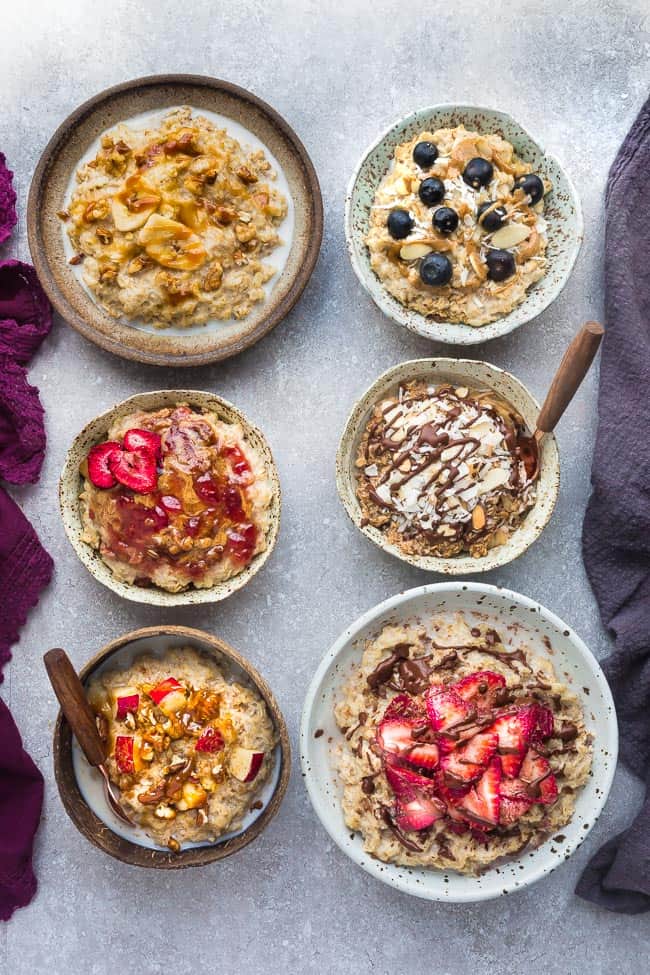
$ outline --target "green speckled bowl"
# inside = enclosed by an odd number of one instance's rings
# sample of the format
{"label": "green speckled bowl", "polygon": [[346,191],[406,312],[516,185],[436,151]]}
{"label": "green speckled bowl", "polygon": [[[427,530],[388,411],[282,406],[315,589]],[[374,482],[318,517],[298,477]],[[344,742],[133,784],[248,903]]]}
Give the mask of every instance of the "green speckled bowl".
{"label": "green speckled bowl", "polygon": [[[159,390],[132,396],[91,420],[76,437],[67,455],[59,485],[59,503],[65,532],[79,559],[97,580],[124,598],[141,603],[162,606],[171,606],[218,602],[244,586],[260,570],[271,554],[279,533],[281,497],[279,477],[270,447],[263,434],[231,403],[212,393],[190,390]],[[240,423],[246,438],[259,452],[265,463],[272,487],[272,495],[266,549],[258,554],[240,573],[207,589],[190,588],[181,592],[172,593],[157,587],[145,588],[118,580],[96,550],[82,540],[83,528],[80,513],[79,496],[82,489],[82,479],[79,468],[92,446],[106,439],[107,431],[116,420],[137,410],[156,410],[182,402],[203,411],[213,411],[226,422]]]}
{"label": "green speckled bowl", "polygon": [[[576,190],[557,159],[544,151],[541,145],[518,123],[506,113],[487,108],[459,105],[437,105],[415,111],[390,126],[364,153],[351,178],[345,202],[345,230],[349,256],[358,279],[381,310],[395,322],[429,339],[451,344],[470,345],[503,335],[538,316],[562,291],[572,271],[584,234],[581,206]],[[552,181],[553,189],[545,198],[545,218],[548,223],[547,272],[542,279],[530,288],[524,301],[504,317],[481,327],[435,320],[405,307],[386,290],[370,266],[369,252],[364,242],[368,227],[370,209],[377,187],[389,168],[396,147],[412,138],[420,131],[460,125],[485,134],[497,133],[510,142],[521,159],[530,163],[531,169]]]}

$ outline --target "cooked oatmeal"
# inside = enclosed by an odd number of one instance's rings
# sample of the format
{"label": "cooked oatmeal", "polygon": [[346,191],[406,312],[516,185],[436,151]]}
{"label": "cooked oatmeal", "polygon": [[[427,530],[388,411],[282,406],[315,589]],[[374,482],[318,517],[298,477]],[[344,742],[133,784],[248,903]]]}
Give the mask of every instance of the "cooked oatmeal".
{"label": "cooked oatmeal", "polygon": [[519,442],[529,432],[519,413],[494,391],[444,385],[434,386],[418,380],[405,383],[397,392],[378,403],[363,434],[357,454],[357,494],[364,522],[381,530],[389,542],[408,554],[453,557],[467,552],[477,558],[507,541],[536,501],[536,490],[529,461]]}
{"label": "cooked oatmeal", "polygon": [[186,843],[214,842],[225,833],[237,831],[271,771],[277,736],[264,701],[255,690],[228,679],[213,657],[188,647],[169,649],[164,656],[141,655],[126,669],[108,671],[93,679],[87,692],[106,751],[106,763],[110,778],[121,789],[121,802],[128,815],[157,843],[176,851]]}
{"label": "cooked oatmeal", "polygon": [[139,585],[154,585],[173,593],[189,587],[208,588],[241,572],[255,556],[266,549],[273,489],[264,459],[237,423],[228,423],[211,412],[198,412],[184,403],[152,412],[134,412],[115,422],[108,432],[108,440],[94,447],[82,465],[83,489],[80,498],[84,542],[95,548],[118,580]]}
{"label": "cooked oatmeal", "polygon": [[334,711],[345,740],[338,748],[338,765],[343,785],[343,809],[346,825],[363,836],[365,851],[382,861],[475,874],[527,848],[534,848],[571,821],[578,792],[589,776],[593,741],[584,724],[582,708],[576,695],[559,680],[549,659],[534,654],[523,637],[514,647],[511,626],[505,639],[477,614],[443,613],[423,623],[385,626],[375,639],[368,641],[359,666],[352,671]]}
{"label": "cooked oatmeal", "polygon": [[505,315],[523,301],[529,288],[543,277],[546,270],[547,225],[544,216],[544,194],[550,192],[551,184],[530,171],[530,167],[516,156],[513,146],[497,134],[482,135],[460,127],[423,132],[395,149],[394,163],[380,183],[371,208],[367,243],[372,268],[388,291],[404,305],[437,320],[481,326]]}
{"label": "cooked oatmeal", "polygon": [[282,243],[278,230],[287,213],[287,200],[273,184],[277,178],[262,149],[248,151],[224,129],[185,106],[170,111],[158,125],[136,130],[124,122],[103,136],[96,158],[78,168],[75,187],[61,216],[75,252],[72,263],[82,263],[82,279],[108,313],[114,317],[151,323],[157,327],[202,325],[211,320],[244,319],[266,296],[264,287],[276,271],[265,259]]}

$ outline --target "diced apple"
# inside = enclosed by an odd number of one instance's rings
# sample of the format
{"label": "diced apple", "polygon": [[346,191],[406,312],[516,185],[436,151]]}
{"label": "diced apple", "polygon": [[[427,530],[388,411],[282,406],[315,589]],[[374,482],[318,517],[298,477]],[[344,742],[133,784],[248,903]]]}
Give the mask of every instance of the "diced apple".
{"label": "diced apple", "polygon": [[117,720],[124,720],[129,713],[133,713],[138,710],[139,702],[139,694],[137,689],[129,687],[115,689],[112,693],[116,711],[115,715]]}
{"label": "diced apple", "polygon": [[195,745],[195,750],[199,752],[212,753],[218,752],[224,748],[224,739],[220,731],[213,727],[209,726],[203,730]]}
{"label": "diced apple", "polygon": [[149,693],[149,695],[156,705],[167,715],[173,715],[183,707],[186,701],[185,691],[179,681],[173,677],[169,677],[164,680],[154,687]]}
{"label": "diced apple", "polygon": [[229,768],[231,773],[235,778],[244,783],[253,781],[257,775],[264,759],[264,752],[256,751],[238,746],[234,746],[229,759]]}
{"label": "diced apple", "polygon": [[142,764],[140,753],[140,739],[136,736],[117,735],[115,741],[114,756],[119,772],[123,774],[133,774],[141,770]]}
{"label": "diced apple", "polygon": [[176,808],[180,811],[184,811],[197,808],[203,805],[207,798],[207,793],[200,784],[191,781],[187,781],[183,783],[182,792],[182,797],[176,803]]}

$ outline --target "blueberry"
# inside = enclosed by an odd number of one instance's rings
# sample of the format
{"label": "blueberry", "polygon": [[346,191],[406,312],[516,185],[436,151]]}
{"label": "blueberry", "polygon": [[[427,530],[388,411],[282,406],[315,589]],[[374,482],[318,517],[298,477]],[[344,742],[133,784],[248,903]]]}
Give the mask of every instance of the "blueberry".
{"label": "blueberry", "polygon": [[456,211],[449,207],[440,207],[434,211],[432,221],[434,227],[439,233],[447,235],[455,231],[459,223],[459,218]]}
{"label": "blueberry", "polygon": [[433,252],[423,258],[420,265],[420,277],[425,284],[435,286],[441,286],[446,284],[451,280],[452,274],[452,263],[444,254]]}
{"label": "blueberry", "polygon": [[513,190],[521,188],[526,195],[530,197],[533,206],[540,201],[544,194],[544,184],[538,175],[532,173],[518,178],[514,184]]}
{"label": "blueberry", "polygon": [[426,206],[432,206],[442,202],[445,192],[445,188],[442,181],[434,177],[430,177],[421,182],[418,193],[421,200]]}
{"label": "blueberry", "polygon": [[413,150],[413,160],[421,169],[428,169],[433,166],[438,156],[438,148],[431,142],[427,141],[417,142]]}
{"label": "blueberry", "polygon": [[499,282],[505,280],[514,274],[516,269],[514,256],[508,250],[496,249],[488,250],[486,261],[488,268],[488,276],[491,280]]}
{"label": "blueberry", "polygon": [[[480,205],[477,212],[477,221],[482,228],[488,232],[491,233],[499,229],[506,221],[506,212],[504,207],[500,206],[494,207],[494,201],[489,201]],[[486,213],[487,209],[490,212]]]}
{"label": "blueberry", "polygon": [[395,209],[390,212],[387,222],[388,231],[393,238],[398,240],[407,237],[413,228],[414,222],[410,214],[405,209]]}
{"label": "blueberry", "polygon": [[493,176],[493,167],[491,163],[482,157],[475,157],[468,162],[462,174],[464,182],[474,189],[478,189],[489,184]]}

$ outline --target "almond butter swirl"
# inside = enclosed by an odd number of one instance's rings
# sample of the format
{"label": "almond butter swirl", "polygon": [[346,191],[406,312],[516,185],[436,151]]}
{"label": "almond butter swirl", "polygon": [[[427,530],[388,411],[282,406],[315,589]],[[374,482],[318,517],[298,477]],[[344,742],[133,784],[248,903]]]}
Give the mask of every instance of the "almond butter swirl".
{"label": "almond butter swirl", "polygon": [[527,433],[524,421],[513,407],[492,391],[473,391],[448,385],[434,387],[418,381],[401,386],[397,394],[378,404],[362,438],[356,465],[359,469],[357,493],[365,520],[386,533],[390,542],[411,554],[426,554],[447,557],[467,552],[476,557],[505,542],[535,502],[535,486],[528,476],[519,448],[519,439]]}

